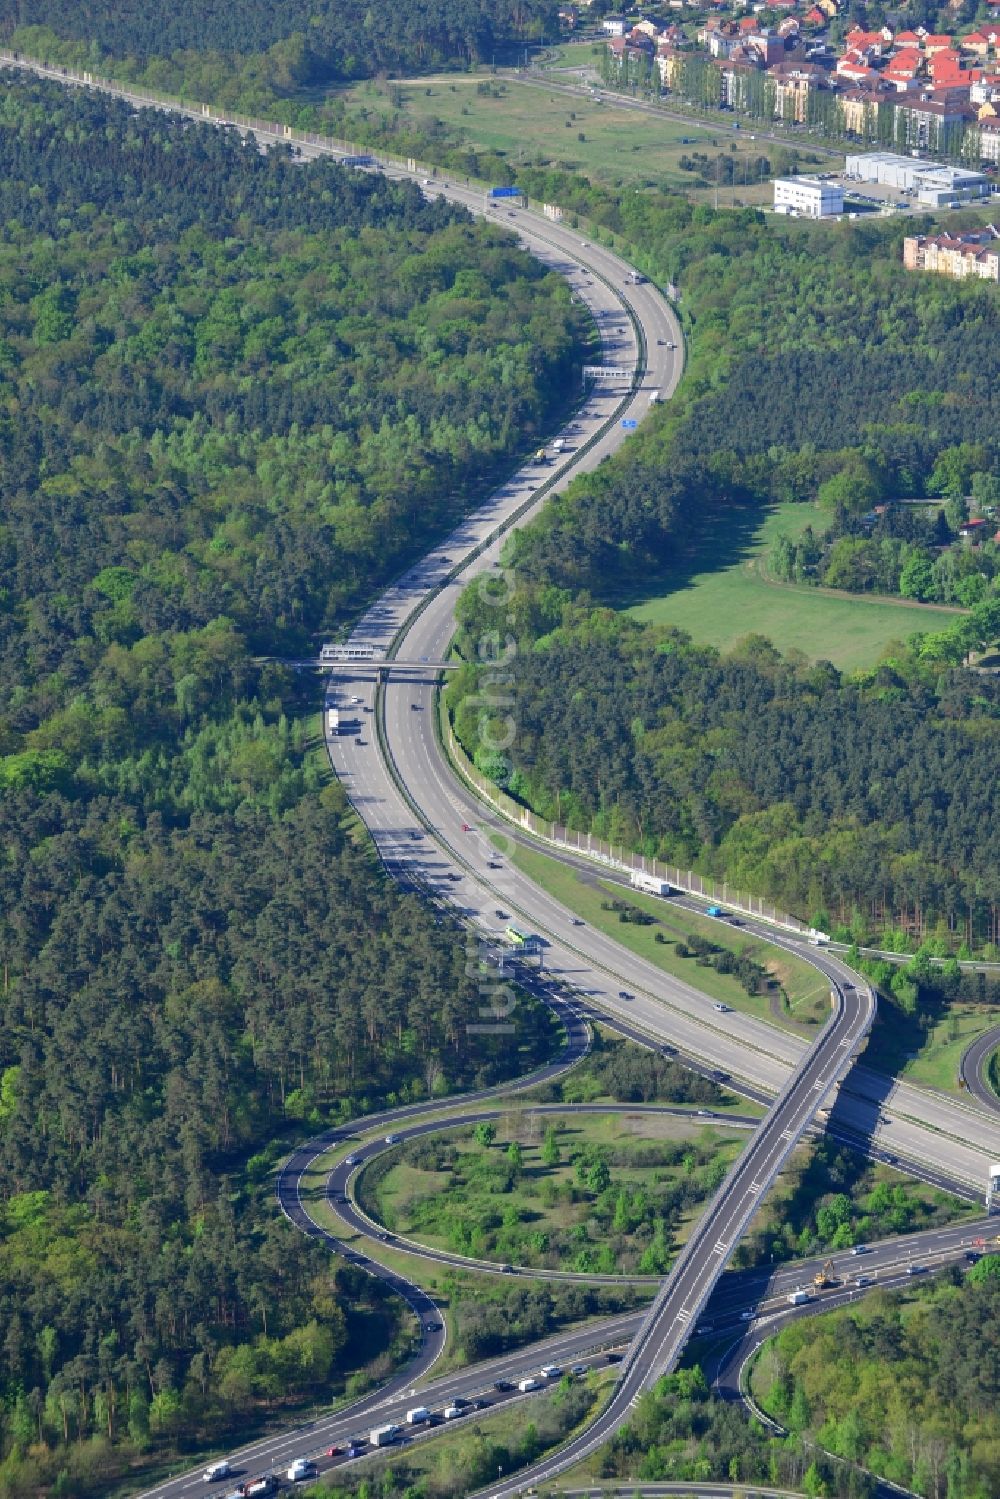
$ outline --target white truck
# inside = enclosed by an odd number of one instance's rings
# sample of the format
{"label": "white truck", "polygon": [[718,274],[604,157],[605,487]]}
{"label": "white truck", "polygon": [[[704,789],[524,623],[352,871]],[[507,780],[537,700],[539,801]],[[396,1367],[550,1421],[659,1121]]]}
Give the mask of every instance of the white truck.
{"label": "white truck", "polygon": [[788,1294],[786,1299],[788,1304],[794,1306],[802,1305],[808,1303],[811,1299],[808,1292],[800,1289],[792,1292]]}
{"label": "white truck", "polygon": [[552,446],[553,452],[560,453],[566,448],[566,440],[562,438],[558,438],[553,441]]}
{"label": "white truck", "polygon": [[339,734],[340,728],[340,716],[339,709],[331,706],[327,711],[327,720],[328,732],[333,735]]}
{"label": "white truck", "polygon": [[398,1437],[400,1432],[400,1426],[390,1423],[371,1430],[369,1434],[369,1442],[372,1447],[378,1448],[392,1445]]}
{"label": "white truck", "polygon": [[668,882],[659,878],[641,871],[632,871],[630,878],[630,882],[633,888],[658,896],[664,897],[671,895],[671,888]]}
{"label": "white truck", "polygon": [[662,402],[662,393],[660,389],[655,389],[649,392],[648,399],[649,404],[658,404]]}
{"label": "white truck", "polygon": [[527,1377],[518,1381],[517,1388],[519,1392],[526,1393],[534,1391],[541,1388],[541,1381],[534,1377]]}
{"label": "white truck", "polygon": [[429,1421],[430,1417],[430,1410],[426,1407],[422,1406],[418,1406],[407,1411],[405,1417],[407,1425],[415,1425]]}

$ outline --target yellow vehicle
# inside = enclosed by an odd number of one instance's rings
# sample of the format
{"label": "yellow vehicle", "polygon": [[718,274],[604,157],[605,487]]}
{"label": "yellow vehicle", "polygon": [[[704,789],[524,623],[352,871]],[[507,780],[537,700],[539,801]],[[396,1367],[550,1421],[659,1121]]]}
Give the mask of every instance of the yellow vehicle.
{"label": "yellow vehicle", "polygon": [[822,1267],[813,1277],[813,1285],[818,1290],[829,1288],[838,1284],[832,1259],[828,1259]]}

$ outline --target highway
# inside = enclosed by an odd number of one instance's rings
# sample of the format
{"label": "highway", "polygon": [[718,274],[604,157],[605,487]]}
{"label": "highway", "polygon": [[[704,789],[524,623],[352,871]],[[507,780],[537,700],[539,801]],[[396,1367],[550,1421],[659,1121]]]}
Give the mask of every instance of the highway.
{"label": "highway", "polygon": [[[408,1125],[393,1131],[392,1145],[383,1136],[358,1147],[332,1168],[326,1185],[329,1204],[348,1232],[369,1238],[376,1250],[384,1242],[434,1263],[467,1269],[501,1269],[500,1264],[429,1247],[408,1237],[386,1231],[358,1202],[359,1176],[373,1160],[402,1143],[436,1133],[469,1128],[483,1122],[498,1120],[512,1111],[509,1095],[501,1107],[493,1106]],[[525,1106],[525,1116],[565,1118],[575,1114],[623,1115],[634,1121],[643,1117],[671,1117],[699,1125],[711,1125],[743,1132],[757,1128],[758,1118],[712,1113],[708,1119],[709,1111],[665,1105],[533,1103]],[[585,1284],[660,1284],[661,1276],[586,1273],[555,1269],[536,1269],[515,1264],[503,1267],[507,1272],[536,1278]]]}
{"label": "highway", "polygon": [[[675,1363],[763,1194],[826,1100],[849,1073],[874,1017],[876,996],[830,953],[803,952],[831,986],[831,1016],[812,1046],[745,1015],[708,1015],[706,998],[584,927],[507,862],[491,859],[492,846],[471,833],[484,811],[453,783],[433,733],[431,686],[394,682],[365,694],[347,692],[343,677],[338,687],[359,710],[355,734],[328,736],[329,755],[389,870],[454,907],[485,936],[510,908],[544,936],[548,974],[583,988],[593,1008],[631,1021],[652,1037],[679,1043],[778,1096],[702,1217],[633,1338],[610,1402],[586,1430],[513,1481],[489,1489],[505,1499],[530,1483],[549,1480],[597,1448],[626,1420],[636,1397]],[[563,434],[554,467],[527,464],[423,561],[411,569],[361,619],[351,640],[379,642],[409,660],[440,660],[449,646],[458,594],[476,574],[487,576],[497,627],[480,645],[481,656],[497,665],[491,717],[505,717],[516,736],[516,712],[506,712],[507,581],[499,567],[503,530],[617,449],[650,408],[650,397],[670,397],[681,374],[681,334],[674,313],[655,288],[635,280],[628,265],[612,253],[525,209],[491,210],[540,260],[564,275],[601,330],[606,365],[635,370],[635,381],[596,384]],[[878,1079],[838,1103],[847,1124],[873,1136],[892,1123],[902,1153],[909,1152],[968,1181],[982,1181],[982,1137],[995,1128],[998,1148],[989,1140],[986,1156],[1000,1157],[1000,1122],[978,1131],[979,1150],[962,1145],[969,1110],[952,1135],[937,1122],[962,1107]],[[482,1005],[479,1025],[496,1032],[516,1029],[516,994],[499,986]],[[475,211],[485,210],[481,192],[447,181],[424,184]],[[611,991],[608,980],[634,983],[635,994]],[[281,1204],[292,1219],[303,1204],[297,1195]],[[422,1350],[426,1370],[437,1356],[433,1343]],[[419,1315],[434,1304],[427,1300],[410,1301]],[[367,707],[376,732],[365,735]]]}
{"label": "highway", "polygon": [[[960,1075],[970,1094],[985,1108],[1000,1115],[1000,1098],[991,1085],[987,1073],[987,1066],[990,1058],[1000,1045],[1000,1026],[992,1028],[974,1040],[964,1053],[960,1063]],[[993,1160],[1000,1160],[996,1155]]]}
{"label": "highway", "polygon": [[[841,1251],[833,1256],[836,1286],[812,1294],[808,1304],[791,1308],[785,1299],[790,1292],[811,1285],[824,1257],[783,1265],[774,1271],[726,1272],[704,1312],[696,1331],[698,1355],[717,1391],[733,1399],[740,1399],[739,1374],[749,1354],[788,1321],[826,1311],[875,1289],[910,1285],[909,1266],[919,1264],[929,1275],[951,1264],[966,1264],[974,1239],[996,1229],[997,1221],[981,1220],[942,1230],[936,1229],[875,1244],[864,1257]],[[372,1426],[390,1423],[404,1425],[406,1410],[419,1403],[437,1412],[455,1400],[488,1400],[490,1407],[507,1401],[531,1399],[512,1390],[495,1390],[496,1380],[513,1386],[526,1375],[536,1375],[543,1365],[606,1367],[609,1350],[621,1357],[643,1320],[642,1311],[604,1319],[434,1379],[412,1377],[393,1388],[382,1388],[345,1408],[228,1453],[236,1472],[246,1475],[285,1468],[297,1457],[313,1459],[321,1472],[343,1467],[351,1461],[345,1451],[326,1456],[332,1446],[347,1447],[353,1439],[363,1440]],[[175,1499],[204,1488],[200,1475],[205,1464],[148,1490],[142,1499]],[[872,1285],[858,1288],[857,1276],[867,1276]]]}

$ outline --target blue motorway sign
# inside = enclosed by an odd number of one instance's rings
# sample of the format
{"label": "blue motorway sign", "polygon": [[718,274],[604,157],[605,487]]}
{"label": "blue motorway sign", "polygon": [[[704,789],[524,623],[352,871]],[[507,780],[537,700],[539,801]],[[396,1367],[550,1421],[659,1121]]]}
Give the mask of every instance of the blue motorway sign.
{"label": "blue motorway sign", "polygon": [[493,198],[509,198],[522,196],[522,190],[515,186],[499,186],[490,188],[489,196]]}
{"label": "blue motorway sign", "polygon": [[638,424],[637,419],[622,419],[621,424],[622,428],[626,430],[633,430],[637,428]]}

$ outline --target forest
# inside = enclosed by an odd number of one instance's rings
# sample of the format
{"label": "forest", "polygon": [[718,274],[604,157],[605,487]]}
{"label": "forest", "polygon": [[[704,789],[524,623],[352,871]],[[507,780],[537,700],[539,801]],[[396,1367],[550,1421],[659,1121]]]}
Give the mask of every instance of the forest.
{"label": "forest", "polygon": [[1000,1489],[1000,1432],[996,1400],[1000,1377],[1000,1344],[997,1333],[1000,1304],[1000,1255],[986,1255],[963,1276],[949,1271],[915,1298],[884,1291],[820,1319],[794,1322],[782,1331],[764,1353],[754,1388],[765,1409],[797,1436],[806,1434],[839,1456],[866,1465],[893,1482],[930,1499],[985,1499]]}
{"label": "forest", "polygon": [[410,0],[381,17],[360,0],[283,0],[279,6],[264,0],[239,0],[229,5],[205,5],[202,0],[178,0],[166,8],[144,0],[128,5],[109,0],[0,0],[0,37],[31,35],[31,28],[47,28],[57,37],[87,46],[92,64],[102,57],[150,64],[165,75],[173,67],[200,67],[261,78],[278,87],[290,88],[388,71],[419,71],[486,60],[495,52],[558,30],[557,7],[551,0],[459,0],[448,6],[430,6],[423,0]]}
{"label": "forest", "polygon": [[382,178],[257,150],[233,135],[15,76],[5,79],[0,125],[0,837],[0,1495],[105,1493],[122,1472],[251,1427],[268,1413],[366,1384],[411,1334],[393,1300],[287,1225],[273,1208],[273,1167],[297,1137],[384,1104],[442,1093],[520,1072],[557,1043],[544,1013],[522,1000],[516,1046],[466,1031],[480,1004],[461,933],[386,881],[357,834],[316,740],[315,682],[280,663],[340,627],[415,547],[425,548],[551,410],[576,357],[579,326],[565,288],[499,233]]}

